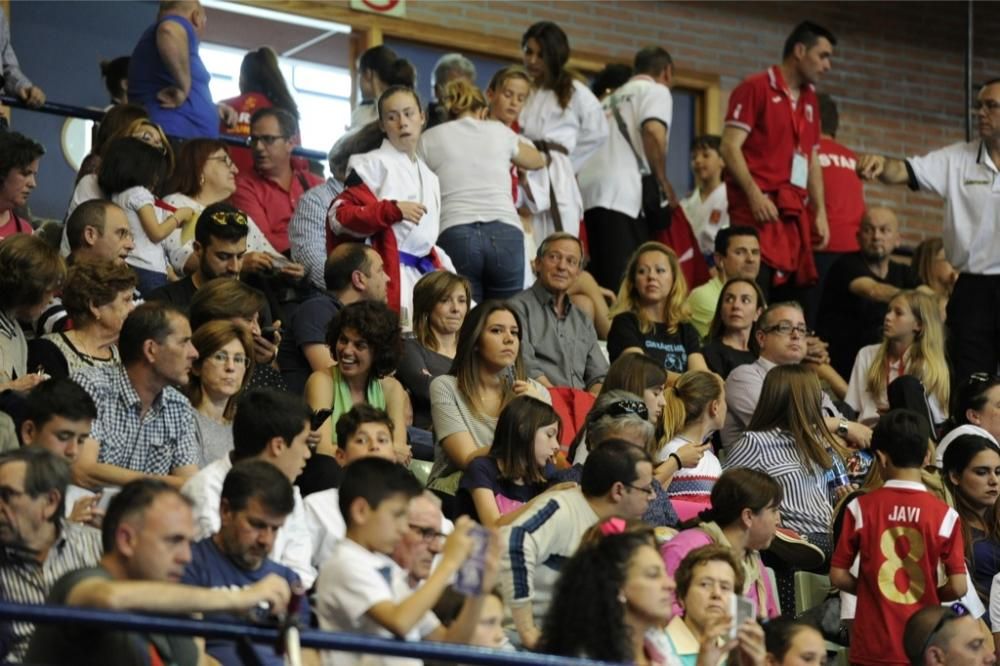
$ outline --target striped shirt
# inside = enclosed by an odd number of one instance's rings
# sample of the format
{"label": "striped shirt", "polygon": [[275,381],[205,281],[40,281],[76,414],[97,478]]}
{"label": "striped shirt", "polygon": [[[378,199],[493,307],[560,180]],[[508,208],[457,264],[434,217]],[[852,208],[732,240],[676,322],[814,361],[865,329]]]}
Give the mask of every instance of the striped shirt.
{"label": "striped shirt", "polygon": [[292,259],[304,266],[311,282],[321,289],[325,289],[324,269],[327,257],[326,228],[328,211],[334,200],[343,191],[343,184],[331,177],[324,183],[311,188],[301,196],[288,226],[288,232]]}
{"label": "striped shirt", "polygon": [[[3,593],[3,599],[10,602],[40,604],[44,603],[53,584],[66,573],[79,569],[96,566],[102,556],[101,533],[97,529],[61,519],[59,529],[59,534],[43,562],[38,561],[35,553],[11,546],[0,546],[0,583]],[[13,637],[8,660],[19,662],[23,659],[35,628],[33,623],[16,621],[12,623]]]}
{"label": "striped shirt", "polygon": [[826,533],[830,531],[832,508],[828,494],[826,471],[816,466],[801,456],[791,433],[780,429],[758,432],[747,431],[730,449],[724,465],[726,469],[742,467],[758,470],[767,473],[781,485],[784,495],[781,507],[782,523],[800,534]]}

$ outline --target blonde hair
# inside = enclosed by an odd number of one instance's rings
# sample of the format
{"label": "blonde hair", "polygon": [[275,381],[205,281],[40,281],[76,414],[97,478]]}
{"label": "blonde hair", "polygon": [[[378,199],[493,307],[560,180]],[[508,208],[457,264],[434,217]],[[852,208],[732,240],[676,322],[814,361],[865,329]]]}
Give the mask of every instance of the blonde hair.
{"label": "blonde hair", "polygon": [[666,388],[664,394],[665,405],[662,414],[663,442],[669,442],[688,425],[701,417],[712,401],[721,399],[723,392],[723,384],[720,378],[713,373],[705,371],[692,371],[684,373],[674,385]]}
{"label": "blonde hair", "polygon": [[618,294],[616,304],[609,314],[613,317],[624,312],[631,312],[638,320],[640,332],[647,335],[653,328],[653,322],[648,318],[640,305],[635,286],[635,275],[639,257],[648,252],[658,252],[666,256],[673,276],[672,284],[664,303],[662,315],[668,332],[672,334],[677,332],[680,323],[688,320],[686,305],[688,292],[687,285],[676,254],[672,249],[661,243],[651,240],[642,245],[630,256]]}
{"label": "blonde hair", "polygon": [[456,119],[467,113],[473,113],[487,108],[487,102],[483,94],[477,86],[463,78],[459,78],[449,82],[445,85],[442,97],[440,101],[448,113],[450,119]]}
{"label": "blonde hair", "polygon": [[[892,298],[890,304],[900,298],[904,299],[913,315],[922,328],[915,333],[913,342],[904,353],[904,374],[914,376],[922,382],[927,393],[933,395],[941,406],[949,405],[950,383],[949,371],[944,354],[944,335],[937,298],[916,290],[904,290]],[[866,374],[866,390],[876,398],[886,395],[888,380],[886,369],[888,358],[889,341],[884,338]]]}
{"label": "blonde hair", "polygon": [[520,79],[531,85],[532,79],[529,73],[523,66],[517,65],[510,65],[499,70],[495,73],[488,84],[487,89],[492,92],[499,92],[507,81],[511,79]]}

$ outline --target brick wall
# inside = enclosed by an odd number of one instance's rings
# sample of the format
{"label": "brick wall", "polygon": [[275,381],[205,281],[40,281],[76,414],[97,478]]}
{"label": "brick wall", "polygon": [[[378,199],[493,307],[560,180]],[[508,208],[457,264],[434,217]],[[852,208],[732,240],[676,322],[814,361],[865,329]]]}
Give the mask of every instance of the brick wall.
{"label": "brick wall", "polygon": [[[475,2],[443,2],[439,0],[408,0],[408,19],[518,40],[526,26],[538,20],[556,20],[567,32],[573,47],[618,60],[629,60],[637,49],[653,43],[668,48],[680,68],[720,76],[723,107],[730,91],[746,75],[778,62],[785,37],[796,22],[808,18],[829,27],[839,38],[833,68],[819,88],[838,99],[841,118],[838,140],[858,151],[877,151],[897,155],[912,155],[964,139],[964,68],[967,4],[944,2],[619,2],[482,0]],[[943,207],[935,197],[915,194],[903,188],[867,185],[868,202],[891,205],[902,219],[905,242],[913,243],[940,230]],[[975,2],[974,81],[1000,76],[1000,46],[994,38],[1000,26],[1000,4]]]}

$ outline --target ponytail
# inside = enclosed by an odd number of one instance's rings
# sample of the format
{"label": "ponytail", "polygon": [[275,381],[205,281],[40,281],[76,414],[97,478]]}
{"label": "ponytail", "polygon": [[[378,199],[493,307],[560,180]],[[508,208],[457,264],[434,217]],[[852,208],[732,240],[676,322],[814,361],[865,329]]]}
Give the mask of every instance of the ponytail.
{"label": "ponytail", "polygon": [[461,78],[450,82],[445,86],[441,103],[448,113],[449,119],[454,120],[469,112],[476,112],[487,107],[487,102],[479,88],[465,79]]}
{"label": "ponytail", "polygon": [[666,388],[663,395],[665,402],[662,418],[664,434],[664,441],[670,441],[687,426],[702,417],[711,402],[720,399],[723,394],[723,386],[719,378],[711,372],[703,371],[686,372],[673,386]]}

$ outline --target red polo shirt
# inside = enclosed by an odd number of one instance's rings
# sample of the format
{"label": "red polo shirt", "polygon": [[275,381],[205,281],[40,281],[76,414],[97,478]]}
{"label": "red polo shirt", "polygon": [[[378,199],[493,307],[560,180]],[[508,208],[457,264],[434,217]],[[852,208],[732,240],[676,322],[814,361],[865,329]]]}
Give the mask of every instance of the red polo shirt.
{"label": "red polo shirt", "polygon": [[819,160],[823,174],[826,209],[830,232],[830,240],[825,252],[847,253],[857,251],[859,247],[856,236],[865,208],[863,185],[856,172],[856,155],[851,150],[832,139],[823,137],[819,142]]}
{"label": "red polo shirt", "polygon": [[289,190],[285,190],[276,182],[262,176],[254,170],[239,173],[236,180],[237,188],[229,200],[232,204],[250,216],[274,248],[283,253],[289,251],[288,224],[300,197],[307,190],[323,182],[321,178],[303,169],[295,168],[293,173]]}

